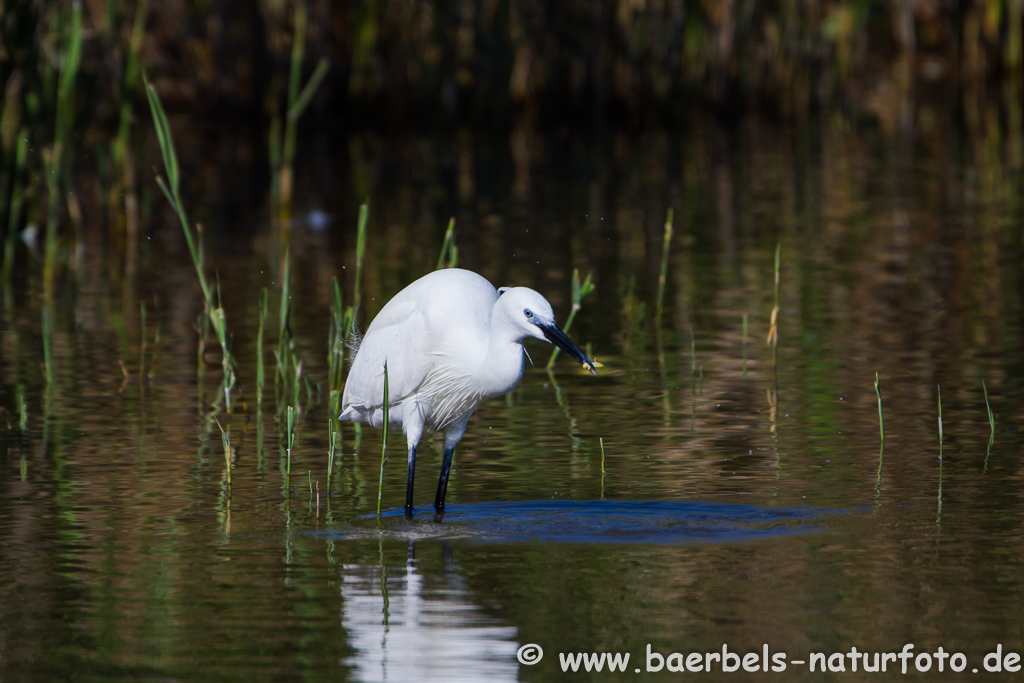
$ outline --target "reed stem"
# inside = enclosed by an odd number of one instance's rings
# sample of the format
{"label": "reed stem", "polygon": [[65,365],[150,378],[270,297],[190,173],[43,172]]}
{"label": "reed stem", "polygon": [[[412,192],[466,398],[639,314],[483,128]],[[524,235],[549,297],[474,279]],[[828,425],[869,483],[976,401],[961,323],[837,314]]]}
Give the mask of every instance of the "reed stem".
{"label": "reed stem", "polygon": [[446,230],[442,246],[437,263],[436,269],[439,270],[445,267],[452,268],[457,267],[457,248],[454,242],[454,232],[455,220],[452,216]]}
{"label": "reed stem", "polygon": [[178,216],[202,291],[207,313],[213,309],[212,291],[205,274],[199,231],[194,236],[180,198],[180,186],[179,168],[168,121],[156,90],[149,81],[147,76],[143,74],[147,96],[153,118],[167,178],[158,177],[157,182]]}
{"label": "reed stem", "polygon": [[306,3],[300,0],[295,7],[295,34],[293,40],[289,76],[288,100],[282,151],[275,155],[279,160],[277,189],[278,193],[277,219],[284,225],[290,220],[294,180],[294,161],[296,146],[298,120],[309,104],[327,73],[330,63],[325,59],[321,59],[309,80],[300,92],[299,86],[308,24]]}
{"label": "reed stem", "polygon": [[667,213],[666,221],[664,225],[663,246],[663,252],[659,277],[656,302],[656,323],[660,328],[663,314],[663,301],[666,285],[671,241],[673,233],[673,209],[670,208]]}
{"label": "reed stem", "polygon": [[[62,193],[60,181],[65,175],[69,144],[69,138],[73,125],[75,107],[74,96],[74,85],[80,61],[82,42],[82,12],[80,3],[73,3],[71,11],[70,25],[63,33],[63,49],[61,54],[57,90],[54,142],[48,153],[44,153],[47,169],[46,177],[48,189],[48,216],[46,225],[44,255],[44,298],[48,301],[53,301],[56,273],[58,206]],[[52,375],[48,369],[47,373],[48,383]]]}
{"label": "reed stem", "polygon": [[214,419],[220,429],[224,454],[226,478],[226,482],[228,487],[228,495],[230,495],[232,471],[232,458],[233,456],[230,438],[230,430],[225,430],[218,419],[214,415]]}
{"label": "reed stem", "polygon": [[770,322],[770,329],[767,342],[772,348],[772,355],[771,366],[773,370],[777,367],[778,325],[779,303],[780,277],[781,243],[778,243],[775,253],[774,290],[774,305],[771,313]]}
{"label": "reed stem", "polygon": [[264,378],[264,335],[268,306],[268,290],[264,287],[260,289],[258,297],[258,327],[256,349],[256,379],[257,405],[258,409],[262,410]]}
{"label": "reed stem", "polygon": [[328,418],[328,454],[327,477],[327,490],[330,491],[338,438],[340,433],[334,417]]}
{"label": "reed stem", "polygon": [[987,413],[990,426],[990,438],[987,445],[986,456],[983,469],[983,473],[987,472],[988,463],[992,445],[994,444],[995,430],[994,415],[990,405],[986,384],[983,379],[983,389]]}
{"label": "reed stem", "polygon": [[357,318],[361,303],[361,274],[366,242],[366,232],[368,217],[368,204],[364,203],[360,206],[357,227],[356,260],[356,273],[355,278],[353,304],[348,310],[346,317],[346,325],[345,338],[348,340],[357,322]]}
{"label": "reed stem", "polygon": [[331,416],[337,416],[339,412],[342,383],[342,376],[344,365],[344,325],[343,302],[340,284],[335,276],[332,280],[332,304],[330,317],[331,325],[329,329],[328,354],[328,369],[329,411]]}
{"label": "reed stem", "polygon": [[876,393],[878,408],[880,434],[880,438],[883,444],[885,439],[884,432],[884,424],[882,408],[882,401],[880,393],[879,376],[877,372],[876,373],[875,381],[874,385]]}
{"label": "reed stem", "polygon": [[287,461],[286,476],[290,481],[290,476],[292,457],[292,450],[294,445],[295,429],[295,413],[293,405],[287,405],[286,431],[287,449]]}
{"label": "reed stem", "polygon": [[231,392],[236,382],[235,363],[230,347],[230,342],[226,326],[226,316],[223,308],[215,304],[212,287],[206,277],[202,241],[202,226],[196,223],[194,236],[180,197],[180,172],[169,124],[156,90],[143,73],[147,97],[157,134],[167,179],[157,176],[157,182],[178,216],[203,295],[204,309],[199,322],[200,340],[197,356],[201,367],[202,355],[209,328],[212,324],[222,350],[223,384],[227,410],[231,412]]}
{"label": "reed stem", "polygon": [[382,430],[382,447],[379,478],[377,506],[376,513],[379,518],[381,513],[382,495],[385,465],[387,461],[387,450],[389,427],[389,382],[387,364],[385,361],[384,369],[383,421]]}

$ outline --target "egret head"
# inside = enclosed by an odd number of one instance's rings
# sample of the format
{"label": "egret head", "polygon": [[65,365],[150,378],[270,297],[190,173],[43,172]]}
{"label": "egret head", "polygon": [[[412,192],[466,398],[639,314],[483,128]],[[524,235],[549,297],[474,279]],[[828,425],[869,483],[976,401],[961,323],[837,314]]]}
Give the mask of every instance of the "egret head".
{"label": "egret head", "polygon": [[528,335],[554,344],[580,363],[594,375],[594,365],[577,346],[559,327],[555,321],[554,314],[550,304],[542,295],[532,289],[524,287],[499,288],[499,298],[492,315],[492,326],[495,322],[494,315],[499,315],[509,323],[517,335],[516,341],[520,341]]}

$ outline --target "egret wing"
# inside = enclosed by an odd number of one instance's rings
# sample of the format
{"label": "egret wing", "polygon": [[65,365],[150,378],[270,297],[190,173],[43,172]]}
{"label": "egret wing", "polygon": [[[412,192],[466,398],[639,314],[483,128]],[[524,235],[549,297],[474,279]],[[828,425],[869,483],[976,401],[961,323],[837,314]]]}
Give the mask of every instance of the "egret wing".
{"label": "egret wing", "polygon": [[351,368],[343,393],[343,408],[353,407],[361,412],[380,409],[383,404],[384,382],[384,363],[388,363],[389,403],[393,405],[400,402],[416,391],[431,368],[421,363],[425,353],[424,345],[428,335],[426,320],[413,301],[390,302],[374,320],[364,335]]}

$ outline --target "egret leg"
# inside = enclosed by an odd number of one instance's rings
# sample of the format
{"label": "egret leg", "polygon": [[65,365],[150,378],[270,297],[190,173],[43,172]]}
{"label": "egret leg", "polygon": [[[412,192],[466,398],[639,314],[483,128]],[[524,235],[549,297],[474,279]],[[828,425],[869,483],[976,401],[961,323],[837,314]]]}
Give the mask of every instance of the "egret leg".
{"label": "egret leg", "polygon": [[406,516],[411,516],[413,511],[413,501],[414,479],[416,451],[416,444],[409,447],[408,456],[407,487],[405,509]]}
{"label": "egret leg", "polygon": [[444,512],[444,506],[449,475],[451,465],[454,451],[454,446],[445,448],[437,491],[434,504],[435,511],[439,513]]}
{"label": "egret leg", "polygon": [[413,403],[400,405],[391,413],[392,417],[398,415],[407,439],[408,456],[407,477],[407,487],[405,507],[405,516],[411,516],[413,511],[413,503],[415,464],[416,455],[418,444],[423,433],[424,423],[423,407],[418,404]]}

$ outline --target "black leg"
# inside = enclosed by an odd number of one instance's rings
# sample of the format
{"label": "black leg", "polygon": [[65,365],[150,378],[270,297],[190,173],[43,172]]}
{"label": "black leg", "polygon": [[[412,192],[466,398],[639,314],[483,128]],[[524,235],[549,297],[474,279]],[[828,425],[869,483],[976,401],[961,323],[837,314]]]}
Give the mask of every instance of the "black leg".
{"label": "black leg", "polygon": [[454,448],[445,448],[440,476],[434,504],[435,511],[439,513],[444,512],[444,505],[450,469],[454,452]]}
{"label": "black leg", "polygon": [[416,446],[412,446],[409,451],[408,456],[407,489],[405,509],[406,516],[411,516],[413,511],[413,501],[414,479],[415,468]]}

